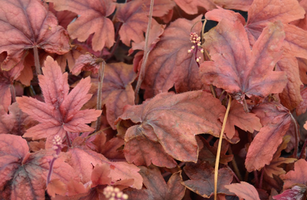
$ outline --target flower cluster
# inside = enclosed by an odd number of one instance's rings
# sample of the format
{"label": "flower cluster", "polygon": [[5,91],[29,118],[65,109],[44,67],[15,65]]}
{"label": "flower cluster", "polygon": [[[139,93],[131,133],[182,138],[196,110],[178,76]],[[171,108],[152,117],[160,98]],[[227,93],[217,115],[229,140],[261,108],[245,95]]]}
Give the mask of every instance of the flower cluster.
{"label": "flower cluster", "polygon": [[[204,52],[203,48],[201,47],[201,43],[200,39],[201,39],[198,35],[197,33],[193,32],[191,33],[190,34],[190,40],[193,45],[191,47],[188,51],[188,53],[191,53],[195,51],[196,55],[195,53],[196,56],[198,51],[202,53]],[[196,60],[196,62],[199,62],[201,58],[202,57],[197,57]]]}
{"label": "flower cluster", "polygon": [[110,200],[127,200],[129,195],[125,194],[118,189],[120,188],[115,188],[112,186],[106,186],[108,187],[104,188],[103,194],[106,195],[104,196]]}
{"label": "flower cluster", "polygon": [[53,155],[56,157],[60,154],[61,150],[63,147],[62,142],[63,144],[63,142],[62,138],[58,135],[55,135],[52,141],[53,142],[53,146],[52,148],[56,151],[56,155]]}

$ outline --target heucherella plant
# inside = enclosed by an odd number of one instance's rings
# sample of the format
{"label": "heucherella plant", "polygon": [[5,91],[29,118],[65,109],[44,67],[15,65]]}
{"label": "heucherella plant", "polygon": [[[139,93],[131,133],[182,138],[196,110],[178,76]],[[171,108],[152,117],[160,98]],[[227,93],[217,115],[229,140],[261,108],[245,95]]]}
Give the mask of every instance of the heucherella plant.
{"label": "heucherella plant", "polygon": [[307,174],[306,150],[307,142],[306,136],[307,90],[307,0],[234,0],[230,1],[166,0],[0,0],[0,193],[0,199],[20,200],[25,199],[121,199],[194,199],[198,195],[205,199],[258,199],[305,198]]}

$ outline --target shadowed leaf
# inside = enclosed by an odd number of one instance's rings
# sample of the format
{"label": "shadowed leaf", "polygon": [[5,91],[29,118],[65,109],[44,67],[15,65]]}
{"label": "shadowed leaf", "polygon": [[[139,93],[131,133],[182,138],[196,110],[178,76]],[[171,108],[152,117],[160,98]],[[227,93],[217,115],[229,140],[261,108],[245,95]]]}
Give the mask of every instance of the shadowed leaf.
{"label": "shadowed leaf", "polygon": [[[193,164],[194,163],[189,163],[184,167],[184,171],[191,180],[189,180],[183,181],[183,183],[187,188],[203,197],[208,198],[214,193],[214,170],[209,164],[205,163]],[[232,171],[226,168],[221,168],[220,170],[219,168],[218,176],[217,193],[221,194],[225,194],[232,195],[232,193],[227,190],[224,186],[229,184],[232,182],[233,176]]]}
{"label": "shadowed leaf", "polygon": [[182,199],[185,193],[185,187],[180,183],[181,179],[179,173],[179,172],[173,174],[170,178],[167,183],[165,181],[158,168],[152,166],[148,168],[144,167],[139,167],[141,168],[140,173],[142,176],[144,180],[144,184],[147,188],[140,191],[132,190],[125,191],[131,199],[138,200],[148,199],[153,200],[167,200]]}
{"label": "shadowed leaf", "polygon": [[291,114],[288,109],[287,109],[280,104],[274,103],[264,103],[252,110],[260,119],[263,126],[257,134],[250,145],[247,154],[245,162],[246,169],[250,172],[254,170],[259,170],[265,166],[265,165],[269,165],[278,147],[282,142],[282,138],[286,133],[289,128],[292,121]]}

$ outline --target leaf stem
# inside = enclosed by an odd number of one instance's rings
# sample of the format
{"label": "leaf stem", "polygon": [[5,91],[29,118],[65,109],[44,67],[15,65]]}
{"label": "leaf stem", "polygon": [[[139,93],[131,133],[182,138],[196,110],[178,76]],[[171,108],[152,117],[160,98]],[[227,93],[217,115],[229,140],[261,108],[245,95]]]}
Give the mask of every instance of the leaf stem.
{"label": "leaf stem", "polygon": [[137,82],[135,90],[135,104],[138,104],[139,98],[138,94],[140,89],[141,84],[143,80],[145,72],[145,69],[149,53],[149,47],[148,49],[149,43],[148,45],[149,38],[149,34],[151,26],[153,11],[154,0],[151,0],[150,3],[150,8],[149,15],[148,24],[146,32],[145,41],[144,54],[142,64],[139,72],[139,76]]}
{"label": "leaf stem", "polygon": [[293,116],[292,113],[288,112],[290,113],[290,116],[294,124],[295,128],[295,145],[293,154],[295,157],[296,159],[298,155],[297,156],[298,150],[298,146],[299,134],[297,122]]}
{"label": "leaf stem", "polygon": [[221,131],[220,135],[219,140],[217,151],[215,166],[214,179],[214,200],[217,200],[217,190],[218,174],[218,170],[219,166],[220,158],[222,143],[223,135],[226,125],[227,120],[231,105],[231,101],[232,99],[230,95],[229,96],[229,101],[227,107],[226,113],[225,114]]}
{"label": "leaf stem", "polygon": [[[99,69],[98,74],[98,81],[97,98],[97,110],[101,110],[102,108],[102,91],[104,75],[105,65],[106,64],[105,61],[102,61],[101,60]],[[98,131],[100,128],[100,123],[101,125],[100,119],[101,121],[101,114],[97,119],[96,127],[96,131]]]}
{"label": "leaf stem", "polygon": [[67,130],[65,134],[66,134],[67,143],[70,148],[72,146],[71,143],[69,135],[69,132]]}
{"label": "leaf stem", "polygon": [[37,75],[41,75],[42,74],[40,65],[39,58],[38,50],[36,45],[34,45],[33,49],[34,55],[34,59],[36,71]]}
{"label": "leaf stem", "polygon": [[10,87],[9,85],[11,94],[12,102],[12,103],[16,102],[16,92],[15,88],[13,84],[10,84]]}
{"label": "leaf stem", "polygon": [[46,187],[47,187],[50,181],[53,169],[53,165],[55,161],[57,158],[55,157],[54,156],[50,163],[49,171],[47,177],[46,183]]}
{"label": "leaf stem", "polygon": [[[239,180],[242,180],[242,176],[241,175],[235,159],[235,157],[233,157],[232,162],[231,160],[232,164],[232,165],[234,169],[234,171]],[[234,156],[233,152],[232,153],[231,145],[228,150],[229,154]]]}

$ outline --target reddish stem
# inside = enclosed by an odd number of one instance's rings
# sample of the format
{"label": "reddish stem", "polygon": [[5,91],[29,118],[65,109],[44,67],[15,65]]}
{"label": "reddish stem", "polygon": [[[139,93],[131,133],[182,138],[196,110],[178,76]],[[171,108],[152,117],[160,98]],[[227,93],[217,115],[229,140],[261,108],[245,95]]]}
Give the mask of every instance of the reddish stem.
{"label": "reddish stem", "polygon": [[33,48],[34,56],[35,66],[37,75],[38,75],[42,74],[40,66],[39,57],[38,50],[36,45],[35,44]]}
{"label": "reddish stem", "polygon": [[71,147],[72,146],[71,143],[69,135],[69,133],[70,132],[66,131],[66,138],[68,146]]}
{"label": "reddish stem", "polygon": [[[105,61],[102,60],[100,63],[100,65],[98,75],[98,81],[97,98],[97,110],[101,110],[102,108],[102,91],[104,75],[105,63],[106,65]],[[101,119],[101,116],[99,116],[97,120],[96,127],[96,131],[99,131],[101,122],[100,123]]]}

